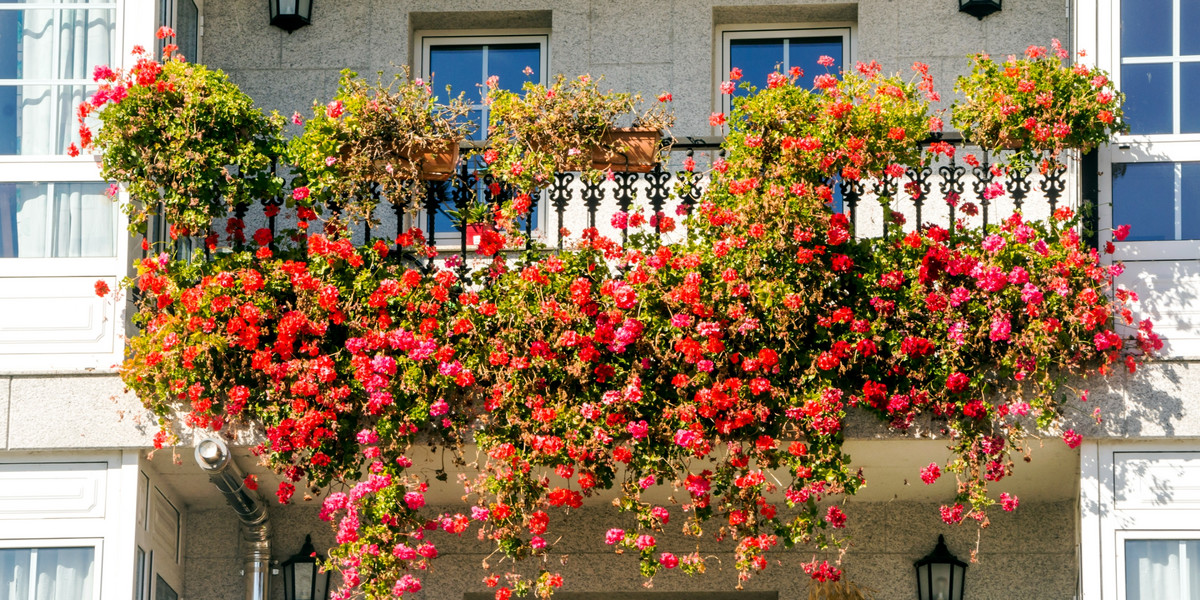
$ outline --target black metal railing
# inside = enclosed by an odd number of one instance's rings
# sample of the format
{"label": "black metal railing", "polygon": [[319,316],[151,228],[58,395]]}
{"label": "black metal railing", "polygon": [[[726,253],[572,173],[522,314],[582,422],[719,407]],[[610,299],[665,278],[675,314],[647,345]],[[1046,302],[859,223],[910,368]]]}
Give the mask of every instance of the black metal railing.
{"label": "black metal railing", "polygon": [[[929,224],[944,226],[953,236],[960,227],[989,227],[1018,210],[1032,217],[1049,216],[1063,200],[1068,183],[1066,167],[1038,172],[1028,167],[993,171],[996,155],[967,146],[958,136],[949,136],[928,139],[924,145],[939,143],[953,148],[953,155],[907,169],[902,177],[885,176],[872,180],[829,180],[836,193],[833,209],[848,212],[855,237],[887,236],[888,224],[900,222],[909,229]],[[547,248],[563,250],[568,229],[596,228],[625,242],[629,229],[607,223],[616,211],[628,212],[635,207],[648,209],[651,215],[686,213],[700,200],[708,180],[706,173],[713,160],[723,154],[720,137],[693,137],[674,141],[667,161],[646,173],[616,172],[595,182],[575,172],[558,173],[550,184],[530,195],[538,217],[525,219],[526,251],[534,249],[535,240]],[[469,237],[470,223],[449,227],[443,216],[448,210],[461,211],[480,200],[489,204],[511,200],[514,192],[481,168],[482,163],[466,154],[454,176],[443,182],[423,182],[419,193],[397,200],[382,197],[377,184],[363,186],[377,207],[372,219],[358,222],[349,234],[360,244],[376,238],[395,239],[416,226],[438,250],[437,255],[409,256],[414,263],[427,270],[455,254],[459,272],[465,277],[476,246]],[[274,236],[294,222],[296,216],[283,214],[284,197],[263,198],[257,206],[238,206],[233,215],[248,233],[266,227]],[[190,255],[197,247],[209,253],[213,247],[201,238],[177,239],[172,246],[177,253]],[[227,233],[216,246],[238,248],[246,243],[245,236]],[[150,239],[168,240],[165,223],[152,224]],[[327,217],[336,217],[341,209],[337,202],[323,207]],[[463,151],[479,150],[482,143],[464,142]],[[969,151],[978,159],[968,164],[964,157]],[[227,231],[224,223],[214,224],[214,231]],[[411,252],[396,241],[396,252]],[[996,184],[1004,191],[1001,197],[995,196]],[[1094,202],[1094,195],[1084,194],[1084,200]],[[693,169],[683,168],[689,162],[696,163]],[[664,234],[656,224],[654,235]]]}

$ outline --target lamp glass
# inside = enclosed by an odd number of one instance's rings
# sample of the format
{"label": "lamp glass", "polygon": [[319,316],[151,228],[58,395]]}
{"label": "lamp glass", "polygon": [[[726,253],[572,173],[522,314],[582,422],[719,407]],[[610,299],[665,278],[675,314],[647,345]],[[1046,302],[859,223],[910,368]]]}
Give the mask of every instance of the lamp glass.
{"label": "lamp glass", "polygon": [[313,595],[313,586],[314,572],[316,568],[315,563],[298,563],[294,566],[295,572],[295,600],[314,600]]}

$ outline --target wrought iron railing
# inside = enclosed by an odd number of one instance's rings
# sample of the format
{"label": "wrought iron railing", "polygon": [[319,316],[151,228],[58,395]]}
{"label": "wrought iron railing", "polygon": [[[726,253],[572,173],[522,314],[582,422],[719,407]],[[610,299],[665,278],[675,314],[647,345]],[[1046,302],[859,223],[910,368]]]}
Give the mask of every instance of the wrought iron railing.
{"label": "wrought iron railing", "polygon": [[[952,237],[960,227],[989,227],[1019,210],[1032,219],[1048,217],[1061,203],[1075,201],[1067,195],[1073,175],[1066,167],[1039,172],[1032,167],[1010,168],[998,174],[991,169],[999,157],[966,145],[959,137],[951,135],[929,139],[925,144],[941,143],[954,147],[953,155],[907,169],[904,177],[884,177],[870,181],[829,180],[836,193],[832,208],[848,213],[856,237],[888,236],[887,222],[900,222],[908,230],[924,224],[936,224],[949,230]],[[708,181],[707,172],[714,159],[723,154],[720,137],[691,137],[674,141],[667,161],[647,173],[616,172],[598,181],[587,180],[578,173],[559,173],[549,185],[530,195],[536,208],[533,217],[524,221],[527,251],[538,247],[562,250],[569,239],[567,232],[594,226],[615,239],[627,240],[628,229],[611,224],[614,213],[638,208],[672,216],[687,212],[700,200]],[[481,197],[486,203],[505,202],[514,193],[487,173],[478,159],[464,158],[457,173],[446,182],[425,182],[419,195],[394,202],[381,196],[377,184],[365,187],[378,205],[372,219],[352,225],[351,237],[360,244],[378,238],[393,240],[413,228],[420,228],[437,249],[437,256],[412,257],[426,270],[454,255],[462,273],[476,250],[467,227],[453,227],[444,215],[448,210],[461,210]],[[263,198],[258,206],[238,206],[233,217],[240,219],[246,233],[265,227],[274,235],[293,224],[296,216],[281,213],[284,197]],[[175,241],[175,252],[189,254],[198,248],[213,251],[201,238]],[[246,242],[228,234],[219,238],[217,248],[237,248]],[[167,225],[158,221],[150,238],[166,241]],[[655,235],[686,236],[682,228],[670,234],[655,226]],[[339,214],[339,205],[324,206],[326,217]],[[1005,193],[997,198],[988,190],[998,183]],[[482,144],[465,142],[463,150],[479,150]],[[1084,181],[1083,193],[1086,202],[1095,202]],[[977,166],[966,162],[968,152],[977,158]],[[1085,239],[1094,239],[1094,232],[1084,231]],[[213,229],[218,232],[226,230],[223,222]],[[891,198],[884,206],[879,198]],[[397,241],[396,251],[405,251]],[[1095,207],[1083,207],[1092,214]]]}

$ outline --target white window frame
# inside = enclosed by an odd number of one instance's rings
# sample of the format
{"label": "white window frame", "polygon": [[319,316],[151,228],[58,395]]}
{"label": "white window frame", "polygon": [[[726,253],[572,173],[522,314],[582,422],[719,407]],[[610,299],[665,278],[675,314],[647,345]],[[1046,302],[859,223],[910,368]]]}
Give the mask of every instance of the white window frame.
{"label": "white window frame", "polygon": [[159,15],[160,26],[167,26],[174,30],[178,37],[178,7],[181,2],[189,1],[193,2],[197,9],[196,56],[184,56],[189,63],[201,63],[203,55],[204,21],[204,0],[157,0],[155,5]]}
{"label": "white window frame", "polygon": [[[414,73],[427,80],[431,78],[429,52],[432,45],[484,45],[534,43],[541,45],[541,58],[539,68],[542,84],[548,83],[549,55],[549,30],[542,29],[498,30],[458,30],[422,31],[415,34],[415,43],[419,49],[417,64],[414,68]],[[482,111],[481,127],[486,129],[488,108],[483,102],[483,95],[473,96],[468,92],[465,97],[470,103],[472,109]],[[435,94],[444,91],[444,86],[439,87],[435,77],[433,82]],[[486,81],[486,71],[482,76]]]}
{"label": "white window frame", "polygon": [[[430,47],[436,45],[481,45],[535,43],[541,45],[539,72],[541,79],[538,83],[544,85],[549,83],[549,45],[550,29],[533,29],[479,30],[430,30],[415,32],[414,37],[414,54],[417,58],[413,71],[418,76],[428,80],[430,76]],[[535,239],[545,237],[550,212],[547,191],[542,192],[542,201],[537,220],[533,223],[532,234]],[[434,243],[440,248],[458,248],[461,238],[459,231],[447,232],[438,231]],[[469,93],[465,96],[470,102],[470,109],[482,111],[480,127],[484,129],[486,141],[486,130],[488,119],[488,108],[483,102],[483,96],[473,97]],[[425,213],[423,209],[417,217],[419,226],[426,223]],[[440,90],[435,77],[433,83],[435,95]],[[486,61],[485,57],[485,72],[481,74],[486,82]],[[444,94],[444,86],[440,88]]]}
{"label": "white window frame", "polygon": [[[1127,569],[1125,547],[1126,541],[1157,541],[1166,540],[1186,542],[1191,541],[1200,541],[1200,531],[1194,530],[1149,530],[1123,529],[1115,531],[1115,540],[1117,591],[1117,600],[1130,600],[1127,594],[1127,584],[1126,575]],[[1190,572],[1186,570],[1181,570],[1181,597],[1190,598]],[[1200,556],[1188,557],[1189,562],[1194,561],[1200,562]]]}
{"label": "white window frame", "polygon": [[[728,113],[732,106],[731,97],[720,92],[720,84],[728,79],[731,69],[730,42],[734,40],[751,39],[819,37],[842,37],[843,55],[840,60],[844,70],[852,70],[857,40],[857,24],[853,22],[828,22],[824,23],[802,23],[739,25],[725,25],[716,27],[716,37],[720,43],[714,45],[713,110]],[[781,67],[785,71],[791,67],[786,62],[789,54],[785,53],[785,64]]]}
{"label": "white window frame", "polygon": [[[1134,441],[1087,440],[1080,448],[1079,539],[1080,565],[1080,600],[1125,600],[1125,540],[1148,539],[1200,539],[1200,508],[1194,501],[1151,507],[1133,505],[1117,508],[1117,458],[1123,454],[1158,455],[1168,460],[1184,454],[1190,461],[1197,453],[1196,445],[1186,440]],[[1183,529],[1190,524],[1194,529]]]}
{"label": "white window frame", "polygon": [[[1118,135],[1115,142],[1098,150],[1099,223],[1102,243],[1108,240],[1109,232],[1121,223],[1113,223],[1113,165],[1124,163],[1176,163],[1174,189],[1174,214],[1177,236],[1180,229],[1182,193],[1180,163],[1200,161],[1200,133]],[[1080,3],[1077,30],[1079,38],[1077,45],[1095,56],[1095,64],[1109,73],[1117,88],[1121,89],[1122,65],[1157,62],[1173,64],[1173,91],[1172,106],[1174,131],[1179,129],[1181,103],[1179,79],[1181,62],[1200,62],[1200,55],[1181,57],[1179,53],[1181,24],[1178,18],[1180,0],[1173,0],[1173,36],[1171,60],[1165,61],[1160,57],[1121,57],[1121,1],[1136,2],[1136,0],[1097,0],[1095,16],[1089,13],[1088,3]],[[1146,261],[1194,260],[1200,257],[1200,240],[1177,240],[1123,242],[1118,244],[1113,260]],[[1095,24],[1096,38],[1092,38],[1087,27]]]}
{"label": "white window frame", "polygon": [[[93,577],[92,588],[93,592],[90,600],[101,600],[103,565],[103,546],[104,542],[102,538],[38,538],[36,539],[0,539],[0,549],[19,549],[52,550],[72,548],[91,548],[93,552],[93,562],[92,569]],[[31,594],[36,591],[36,581],[31,580]],[[18,597],[10,600],[26,600]],[[31,596],[30,600],[34,600],[35,596]],[[36,557],[34,564],[36,570]]]}
{"label": "white window frame", "polygon": [[[15,3],[0,3],[0,11],[54,10],[55,16],[54,31],[59,30],[58,21],[62,11],[75,9],[100,10],[111,10],[113,18],[112,60],[114,64],[122,62],[120,54],[122,47],[120,35],[122,31],[121,20],[122,16],[120,0],[112,0],[92,4],[73,2],[59,4]],[[60,78],[42,79],[0,79],[0,85],[39,85],[50,86],[51,94],[51,108],[55,122],[64,117],[70,122],[75,122],[75,114],[65,115],[58,114],[59,108],[58,96],[61,86],[95,87],[97,84],[90,77],[86,79],[64,79]],[[51,154],[47,155],[28,155],[0,156],[4,162],[41,162],[61,158],[70,158],[63,154]],[[52,51],[52,61],[56,65],[60,64],[59,56],[60,44],[54,44]],[[88,159],[81,156],[69,162],[84,162]]]}

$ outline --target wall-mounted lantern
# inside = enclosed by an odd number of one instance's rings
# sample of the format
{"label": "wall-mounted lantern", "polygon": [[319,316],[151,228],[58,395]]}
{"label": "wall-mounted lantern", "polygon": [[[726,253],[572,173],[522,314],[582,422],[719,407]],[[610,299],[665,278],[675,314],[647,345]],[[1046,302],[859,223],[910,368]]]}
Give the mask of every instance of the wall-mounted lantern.
{"label": "wall-mounted lantern", "polygon": [[999,11],[1002,9],[1002,0],[959,0],[960,12],[965,12],[981,20],[986,16]]}
{"label": "wall-mounted lantern", "polygon": [[318,564],[322,557],[316,555],[315,550],[311,542],[311,536],[306,535],[306,539],[300,551],[282,563],[281,567],[284,580],[284,594],[285,600],[328,600],[330,572],[321,573]]}
{"label": "wall-mounted lantern", "polygon": [[269,0],[270,24],[285,30],[290,33],[311,23],[312,0]]}
{"label": "wall-mounted lantern", "polygon": [[949,552],[942,535],[939,535],[936,547],[929,555],[915,562],[917,577],[918,600],[963,600],[964,578],[967,565]]}

